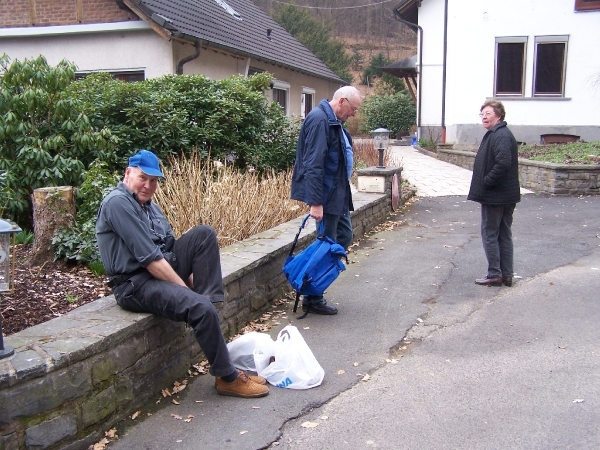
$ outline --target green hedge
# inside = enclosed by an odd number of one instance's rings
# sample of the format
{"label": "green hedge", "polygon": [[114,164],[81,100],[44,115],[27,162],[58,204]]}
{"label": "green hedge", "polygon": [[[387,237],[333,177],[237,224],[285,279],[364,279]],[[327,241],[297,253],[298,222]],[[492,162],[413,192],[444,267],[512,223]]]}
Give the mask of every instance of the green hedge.
{"label": "green hedge", "polygon": [[0,60],[0,211],[26,227],[30,220],[29,195],[38,187],[64,185],[78,186],[84,181],[85,172],[95,160],[105,162],[107,171],[122,171],[130,155],[143,148],[151,149],[165,162],[168,155],[190,154],[193,150],[218,159],[226,159],[242,169],[250,165],[260,171],[269,169],[284,170],[293,164],[298,125],[289,120],[278,105],[267,103],[264,93],[273,77],[265,72],[248,78],[237,76],[215,82],[201,75],[169,76],[133,83],[122,82],[105,73],[93,74],[79,81],[74,81],[76,66],[64,60],[55,67],[49,65],[43,56],[30,60],[12,61],[4,54]]}
{"label": "green hedge", "polygon": [[362,108],[365,119],[365,126],[368,132],[381,127],[386,128],[390,131],[390,136],[394,137],[399,131],[408,131],[416,122],[416,108],[410,97],[404,93],[397,93],[393,95],[372,96],[363,102]]}

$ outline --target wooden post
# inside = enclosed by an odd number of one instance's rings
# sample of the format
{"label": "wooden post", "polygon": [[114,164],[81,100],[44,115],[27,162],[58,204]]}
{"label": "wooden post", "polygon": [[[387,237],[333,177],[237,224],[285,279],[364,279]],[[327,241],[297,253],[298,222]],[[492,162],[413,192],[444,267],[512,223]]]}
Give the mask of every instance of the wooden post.
{"label": "wooden post", "polygon": [[68,186],[61,186],[57,187],[50,187],[35,189],[32,196],[33,212],[33,224],[35,236],[33,246],[33,251],[30,263],[37,264],[53,260],[54,254],[51,244],[52,237],[56,229],[66,227],[71,223],[75,221],[76,213],[73,187]]}

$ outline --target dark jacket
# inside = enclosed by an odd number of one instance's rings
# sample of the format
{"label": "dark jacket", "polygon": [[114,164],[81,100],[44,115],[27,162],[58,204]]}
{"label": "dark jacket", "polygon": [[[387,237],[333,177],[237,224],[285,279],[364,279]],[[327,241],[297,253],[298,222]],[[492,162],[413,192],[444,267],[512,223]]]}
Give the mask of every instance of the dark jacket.
{"label": "dark jacket", "polygon": [[164,257],[162,250],[166,236],[174,237],[172,229],[166,218],[159,207],[154,202],[148,201],[143,208],[138,201],[136,195],[121,181],[115,189],[104,198],[99,209],[96,224],[96,236],[101,257],[106,273],[110,276],[135,272],[156,260]]}
{"label": "dark jacket", "polygon": [[502,121],[497,124],[486,133],[478,150],[474,163],[472,178],[468,199],[480,203],[502,205],[520,202],[520,189],[518,169],[518,145],[512,133],[508,128],[506,122]]}
{"label": "dark jacket", "polygon": [[309,205],[323,205],[324,213],[343,216],[353,209],[352,199],[347,171],[346,162],[345,142],[341,133],[345,133],[351,146],[352,142],[349,134],[335,116],[327,100],[322,100],[306,117],[299,134],[291,190],[291,198],[305,203]]}

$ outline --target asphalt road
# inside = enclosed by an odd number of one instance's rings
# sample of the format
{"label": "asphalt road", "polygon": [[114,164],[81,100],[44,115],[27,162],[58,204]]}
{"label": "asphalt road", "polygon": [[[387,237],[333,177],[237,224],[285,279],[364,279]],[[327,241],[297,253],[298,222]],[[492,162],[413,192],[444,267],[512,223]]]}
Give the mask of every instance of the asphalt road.
{"label": "asphalt road", "polygon": [[[160,408],[150,404],[135,422],[128,419],[119,426],[120,439],[108,446],[115,449],[367,449],[372,448],[395,449],[590,449],[600,448],[600,207],[600,197],[570,198],[526,195],[516,209],[513,227],[517,279],[512,288],[476,286],[473,279],[485,276],[486,263],[479,235],[479,206],[462,196],[425,198],[415,201],[393,219],[399,225],[364,238],[351,256],[352,263],[328,291],[327,299],[339,308],[338,316],[314,316],[298,321],[290,311],[278,322],[296,325],[326,372],[322,386],[302,392],[272,387],[269,397],[247,400],[217,396],[210,376],[196,377],[180,395],[177,406],[161,398]],[[193,417],[189,423],[172,416]]]}

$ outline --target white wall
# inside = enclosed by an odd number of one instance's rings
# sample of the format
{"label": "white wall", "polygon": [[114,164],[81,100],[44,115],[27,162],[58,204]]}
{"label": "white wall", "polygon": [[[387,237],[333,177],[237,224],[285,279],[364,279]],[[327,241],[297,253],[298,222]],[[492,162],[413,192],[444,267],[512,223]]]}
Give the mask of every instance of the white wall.
{"label": "white wall", "polygon": [[[321,99],[326,98],[331,99],[335,90],[341,86],[336,83],[264,62],[250,59],[248,66],[266,71],[274,75],[275,79],[290,85],[288,101],[289,101],[288,116],[301,116],[301,101],[303,88],[315,89],[313,106],[316,106]],[[184,74],[201,73],[212,79],[222,79],[237,73],[244,75],[245,73],[247,59],[230,54],[223,51],[203,48],[199,58],[184,65]],[[194,53],[190,45],[183,50],[177,49],[176,53],[178,58]],[[272,97],[269,90],[266,94],[269,101]]]}
{"label": "white wall", "polygon": [[69,34],[40,36],[0,37],[0,53],[6,53],[13,59],[33,58],[43,54],[50,65],[56,65],[61,59],[66,59],[76,64],[80,71],[104,70],[139,69],[145,71],[146,79],[174,73],[172,50],[171,44],[151,30],[113,32],[90,34]]}
{"label": "white wall", "polygon": [[[447,142],[455,142],[467,125],[479,125],[478,108],[488,98],[493,96],[495,45],[496,36],[528,36],[524,98],[514,99],[500,98],[506,107],[508,124],[526,127],[586,127],[592,132],[594,127],[600,127],[600,11],[588,12],[574,12],[574,0],[505,0],[501,2],[494,0],[449,0],[446,108]],[[424,29],[422,124],[441,124],[441,99],[442,71],[437,69],[442,65],[444,0],[424,0],[419,11],[419,23]],[[565,93],[565,98],[532,98],[533,68],[535,35],[568,35]]]}

